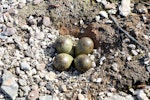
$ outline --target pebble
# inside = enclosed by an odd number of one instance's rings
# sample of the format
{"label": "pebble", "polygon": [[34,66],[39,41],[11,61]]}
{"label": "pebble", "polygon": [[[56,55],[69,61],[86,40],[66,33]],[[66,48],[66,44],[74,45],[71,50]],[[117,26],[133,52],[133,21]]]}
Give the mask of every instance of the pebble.
{"label": "pebble", "polygon": [[101,21],[100,20],[100,16],[95,16],[96,23],[97,22]]}
{"label": "pebble", "polygon": [[113,63],[112,66],[112,67],[115,72],[119,72],[118,66],[119,67],[117,63]]}
{"label": "pebble", "polygon": [[135,50],[131,50],[131,52],[134,56],[138,55],[138,52]]}
{"label": "pebble", "polygon": [[23,86],[27,85],[27,83],[25,79],[19,79],[18,81],[21,86]]}
{"label": "pebble", "polygon": [[134,93],[136,93],[138,99],[141,100],[149,100],[147,96],[146,95],[143,90],[138,90]]}
{"label": "pebble", "polygon": [[147,67],[146,67],[148,72],[150,73],[150,66],[149,66]]}
{"label": "pebble", "polygon": [[43,0],[33,0],[33,4],[36,5],[40,4]]}
{"label": "pebble", "polygon": [[97,78],[96,81],[96,83],[101,83],[102,82],[102,78]]}
{"label": "pebble", "polygon": [[41,96],[40,95],[39,100],[53,100],[53,97],[51,95],[47,95],[45,96]]}
{"label": "pebble", "polygon": [[8,29],[4,32],[2,33],[6,36],[11,36],[16,33],[16,29],[14,28],[6,28]]}
{"label": "pebble", "polygon": [[78,94],[78,100],[85,100],[85,99],[84,95],[80,94]]}
{"label": "pebble", "polygon": [[11,72],[9,71],[4,70],[4,73],[2,77],[3,82],[2,83],[1,88],[5,94],[6,93],[12,100],[16,100],[15,99],[18,94],[18,87],[19,87],[16,81],[15,82],[15,78]]}
{"label": "pebble", "polygon": [[139,3],[136,7],[136,10],[141,14],[147,14],[148,12],[147,8],[142,4]]}
{"label": "pebble", "polygon": [[43,19],[43,25],[47,27],[50,27],[51,23],[52,24],[49,17],[44,16]]}
{"label": "pebble", "polygon": [[120,15],[121,15],[125,17],[129,15],[131,12],[131,7],[130,6],[131,0],[122,0],[121,3],[120,7],[119,5],[119,9]]}
{"label": "pebble", "polygon": [[102,17],[107,18],[108,18],[108,13],[105,11],[100,11],[99,13]]}
{"label": "pebble", "polygon": [[128,61],[131,61],[132,60],[132,56],[129,55],[127,58]]}
{"label": "pebble", "polygon": [[134,44],[130,44],[127,46],[131,49],[134,49],[135,51],[136,46]]}
{"label": "pebble", "polygon": [[51,80],[51,81],[55,79],[56,78],[56,74],[53,72],[52,71],[48,72],[45,76],[46,81],[47,80]]}
{"label": "pebble", "polygon": [[65,92],[67,91],[67,89],[66,85],[61,85],[60,87],[60,91]]}
{"label": "pebble", "polygon": [[29,64],[30,63],[28,63],[24,61],[25,62],[21,62],[20,64],[20,68],[23,70],[27,70],[27,71],[31,70],[31,68]]}
{"label": "pebble", "polygon": [[38,89],[35,89],[33,90],[29,93],[28,98],[30,100],[34,100],[38,99],[39,95],[39,93]]}

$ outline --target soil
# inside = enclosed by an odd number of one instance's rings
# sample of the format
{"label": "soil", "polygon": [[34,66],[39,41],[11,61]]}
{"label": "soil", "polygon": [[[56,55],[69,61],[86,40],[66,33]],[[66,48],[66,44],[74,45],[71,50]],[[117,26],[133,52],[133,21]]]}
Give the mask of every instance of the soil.
{"label": "soil", "polygon": [[[82,37],[87,36],[91,37],[94,41],[96,49],[100,51],[98,52],[107,59],[101,67],[99,64],[99,59],[97,59],[97,65],[94,71],[90,73],[83,73],[87,78],[98,77],[102,77],[104,81],[100,84],[91,83],[90,88],[91,93],[94,97],[94,91],[108,90],[110,86],[114,87],[118,90],[122,90],[127,92],[129,88],[136,88],[140,85],[146,85],[150,84],[150,75],[143,63],[146,55],[145,51],[136,56],[137,55],[132,55],[133,60],[127,62],[127,55],[131,55],[131,49],[127,46],[130,44],[135,44],[137,50],[138,48],[141,52],[141,48],[127,37],[117,28],[115,24],[105,24],[106,19],[101,19],[100,23],[95,21],[95,15],[99,15],[99,11],[103,10],[103,5],[97,3],[92,0],[87,0],[86,2],[83,0],[48,0],[50,1],[45,1],[38,5],[34,6],[29,5],[25,7],[19,11],[19,17],[23,21],[19,24],[28,23],[27,18],[31,15],[37,17],[42,16],[46,16],[50,17],[52,22],[52,26],[54,26],[60,30],[60,34],[65,35],[70,35],[81,38]],[[144,22],[142,18],[143,14],[135,13],[130,14],[127,18],[123,17],[118,14],[114,15],[118,21],[118,22],[122,28],[129,32],[129,34],[133,36],[139,42],[150,50],[150,41],[145,39],[143,36],[148,34],[150,30],[150,11],[148,11],[148,14],[144,14],[148,19]],[[118,71],[114,71],[112,67],[113,62],[118,64]],[[80,24],[80,20],[84,20],[84,25]],[[84,84],[83,87],[79,87],[84,89]],[[84,31],[84,34],[80,32]]]}

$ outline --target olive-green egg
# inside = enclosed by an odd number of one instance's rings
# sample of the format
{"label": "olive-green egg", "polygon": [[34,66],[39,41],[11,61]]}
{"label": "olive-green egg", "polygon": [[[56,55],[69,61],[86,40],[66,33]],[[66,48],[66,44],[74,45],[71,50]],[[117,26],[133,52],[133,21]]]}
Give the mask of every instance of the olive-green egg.
{"label": "olive-green egg", "polygon": [[67,70],[70,66],[73,60],[73,57],[70,55],[65,53],[61,53],[59,54],[55,57],[55,58],[53,63],[55,68],[60,71],[62,71]]}
{"label": "olive-green egg", "polygon": [[72,40],[67,37],[63,36],[62,36],[58,38],[55,43],[56,49],[58,54],[59,53],[70,53],[72,49],[73,44]]}
{"label": "olive-green egg", "polygon": [[87,54],[91,53],[94,47],[94,43],[92,39],[88,37],[84,37],[80,39],[77,44],[75,48],[75,54],[76,56],[80,54]]}
{"label": "olive-green egg", "polygon": [[85,72],[91,68],[92,64],[92,62],[90,58],[88,58],[90,57],[84,54],[80,54],[82,55],[78,55],[74,60],[74,65],[78,71],[83,72]]}

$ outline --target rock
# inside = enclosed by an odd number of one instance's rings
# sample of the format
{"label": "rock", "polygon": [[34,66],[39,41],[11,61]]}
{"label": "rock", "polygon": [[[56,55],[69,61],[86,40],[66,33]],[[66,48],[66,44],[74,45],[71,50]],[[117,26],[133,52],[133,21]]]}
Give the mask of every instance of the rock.
{"label": "rock", "polygon": [[2,91],[6,94],[13,100],[15,100],[15,99],[18,94],[18,89],[19,87],[16,81],[15,82],[15,78],[11,72],[9,71],[4,70],[4,73],[2,77],[2,82],[3,80],[1,87]]}
{"label": "rock", "polygon": [[39,100],[53,100],[53,97],[51,95],[47,95],[45,96],[41,96],[40,95]]}
{"label": "rock", "polygon": [[16,33],[16,29],[14,28],[6,28],[8,29],[4,32],[2,33],[6,36],[11,36]]}
{"label": "rock", "polygon": [[111,9],[116,9],[116,5],[113,3],[106,3],[108,4],[104,5],[105,9],[108,9],[106,10]]}
{"label": "rock", "polygon": [[138,52],[135,50],[131,50],[131,52],[134,56],[138,55]]}
{"label": "rock", "polygon": [[128,61],[131,61],[132,60],[132,56],[129,55],[127,58]]}
{"label": "rock", "polygon": [[97,78],[96,81],[96,83],[101,83],[102,82],[102,78]]}
{"label": "rock", "polygon": [[138,13],[143,14],[147,14],[148,12],[148,11],[145,5],[144,5],[140,3],[135,7],[138,12]]}
{"label": "rock", "polygon": [[103,0],[96,0],[97,3],[98,1],[98,3],[102,1]]}
{"label": "rock", "polygon": [[35,34],[35,38],[40,40],[44,39],[45,34],[43,33],[45,32],[41,32],[37,30],[36,30]]}
{"label": "rock", "polygon": [[43,18],[43,25],[47,27],[50,27],[51,23],[50,18],[45,16]]}
{"label": "rock", "polygon": [[113,63],[112,65],[112,69],[116,72],[119,72],[118,66],[119,67],[117,63]]}
{"label": "rock", "polygon": [[128,16],[130,14],[131,10],[130,6],[131,0],[122,0],[121,3],[120,7],[119,5],[119,9],[120,15],[127,17],[125,16]]}
{"label": "rock", "polygon": [[105,11],[100,11],[99,13],[102,17],[107,18],[108,18],[108,13]]}
{"label": "rock", "polygon": [[23,70],[27,70],[28,72],[31,68],[30,65],[26,62],[25,61],[20,63],[20,68]]}
{"label": "rock", "polygon": [[25,79],[19,79],[18,81],[21,86],[23,86],[27,85],[27,83]]}
{"label": "rock", "polygon": [[39,92],[38,89],[35,89],[33,90],[29,93],[28,98],[30,100],[37,100],[39,96]]}
{"label": "rock", "polygon": [[52,71],[48,72],[45,76],[46,81],[47,80],[51,80],[51,81],[55,79],[56,78],[56,74],[53,72]]}
{"label": "rock", "polygon": [[77,96],[78,100],[85,100],[85,99],[84,95],[80,94],[78,94],[78,98]]}
{"label": "rock", "polygon": [[136,94],[138,99],[139,100],[149,100],[147,96],[146,95],[143,90],[137,90],[136,92],[138,93]]}
{"label": "rock", "polygon": [[136,46],[134,44],[130,44],[127,46],[131,49],[134,49],[135,51]]}
{"label": "rock", "polygon": [[65,92],[67,91],[67,89],[66,85],[61,85],[60,87],[60,91]]}
{"label": "rock", "polygon": [[100,20],[100,16],[95,16],[95,19],[98,23]]}
{"label": "rock", "polygon": [[36,69],[40,71],[40,70],[44,70],[46,66],[46,64],[42,63],[40,64],[36,64]]}
{"label": "rock", "polygon": [[33,0],[33,5],[37,5],[41,3],[43,0]]}
{"label": "rock", "polygon": [[40,95],[39,100],[59,100],[57,96],[56,98],[55,94],[54,96],[50,95],[44,95],[46,96],[41,96]]}
{"label": "rock", "polygon": [[150,73],[150,66],[148,66],[146,67],[148,72]]}

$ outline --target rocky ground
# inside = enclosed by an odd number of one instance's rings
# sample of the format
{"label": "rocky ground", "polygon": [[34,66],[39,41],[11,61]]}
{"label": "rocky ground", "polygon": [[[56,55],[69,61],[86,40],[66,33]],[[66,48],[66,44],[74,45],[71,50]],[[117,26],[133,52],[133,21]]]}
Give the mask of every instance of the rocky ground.
{"label": "rocky ground", "polygon": [[[0,100],[149,100],[150,98],[150,1],[148,0],[127,0],[51,0],[0,0],[0,77]],[[61,35],[68,35],[74,41],[78,41],[79,38],[87,36],[93,39],[95,44],[95,48],[89,56],[93,61],[91,69],[84,73],[80,73],[72,66],[69,70],[61,72],[57,71],[53,66],[53,59],[57,54],[55,48],[55,40]]]}

